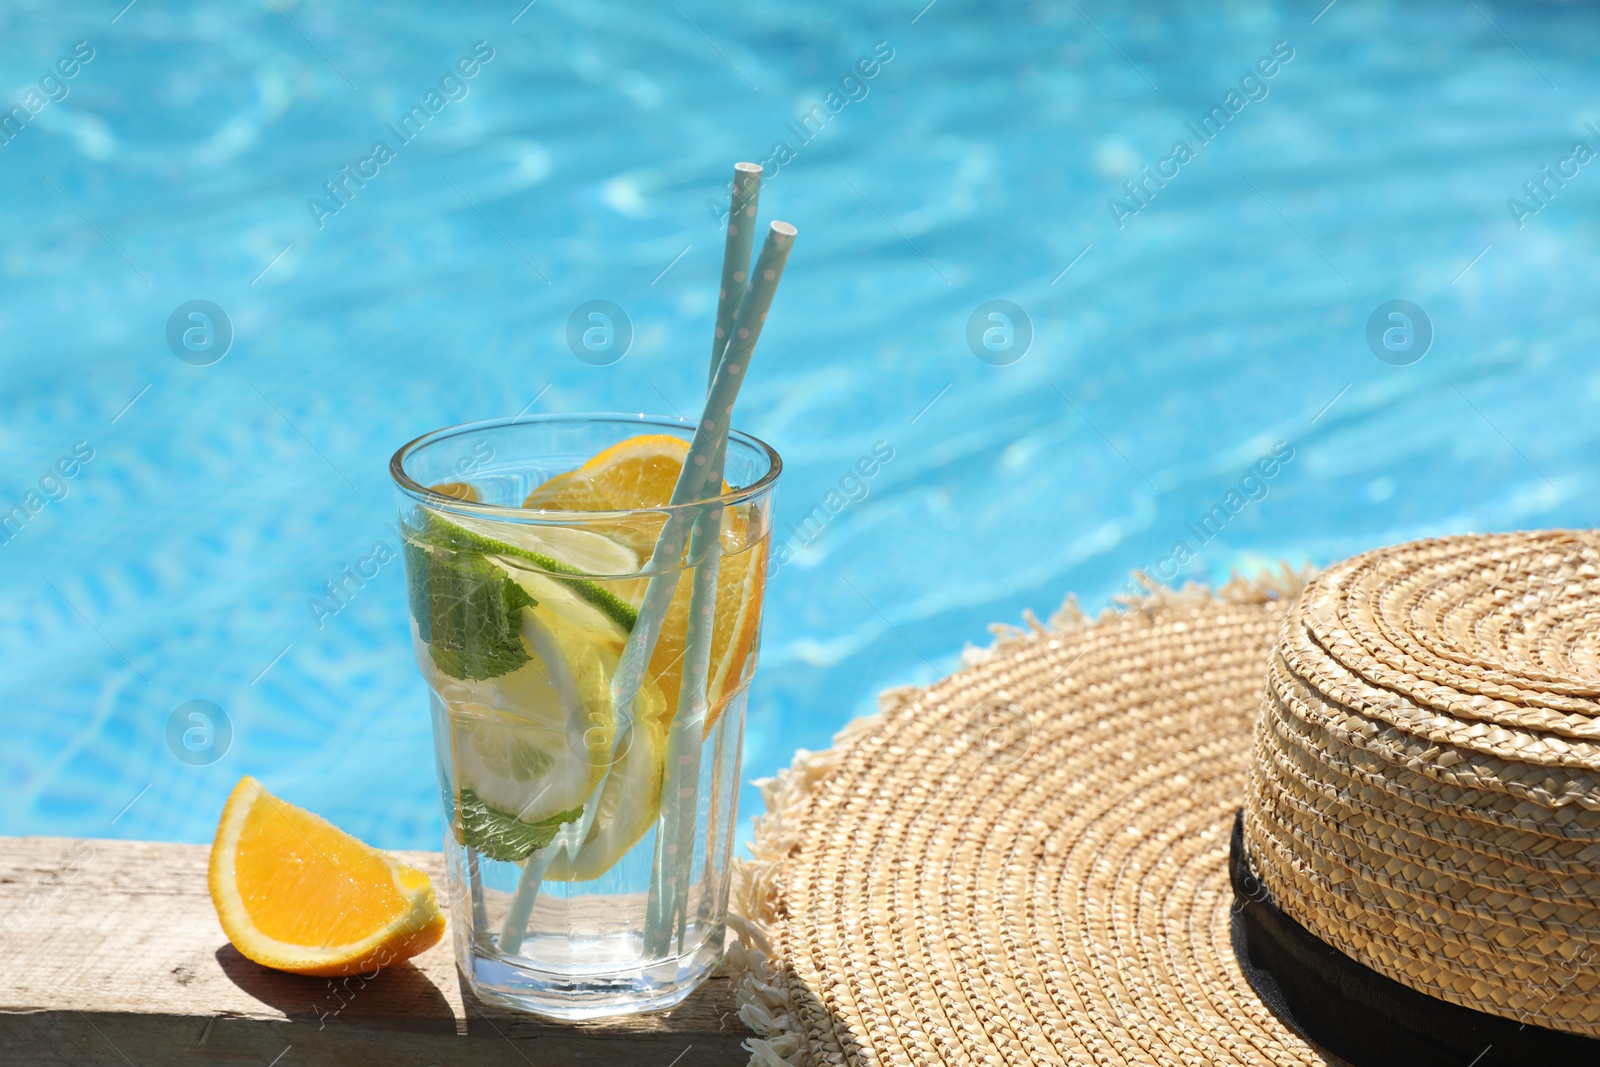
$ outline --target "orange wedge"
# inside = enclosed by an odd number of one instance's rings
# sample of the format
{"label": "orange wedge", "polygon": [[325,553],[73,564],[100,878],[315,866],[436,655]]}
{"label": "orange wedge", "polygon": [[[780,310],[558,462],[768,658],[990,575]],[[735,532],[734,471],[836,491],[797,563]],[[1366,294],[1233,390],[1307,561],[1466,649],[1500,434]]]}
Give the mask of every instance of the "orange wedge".
{"label": "orange wedge", "polygon": [[359,841],[318,816],[270,795],[254,778],[243,776],[225,804],[210,858],[209,888],[223,930],[240,954],[266,967],[307,975],[339,976],[366,972],[413,957],[439,941],[446,927],[428,876]]}
{"label": "orange wedge", "polygon": [[[640,435],[611,446],[576,469],[548,480],[525,498],[524,507],[557,510],[617,511],[665,507],[670,500],[689,450],[689,442],[671,435]],[[752,668],[766,571],[767,541],[749,543],[749,523],[736,509],[725,512],[708,692],[707,735]],[[690,572],[685,571],[675,592],[650,667],[650,673],[668,702],[668,721],[676,710],[685,648],[691,586]],[[652,551],[665,517],[643,516],[601,531],[647,555]],[[635,603],[644,590],[641,580],[632,591]]]}

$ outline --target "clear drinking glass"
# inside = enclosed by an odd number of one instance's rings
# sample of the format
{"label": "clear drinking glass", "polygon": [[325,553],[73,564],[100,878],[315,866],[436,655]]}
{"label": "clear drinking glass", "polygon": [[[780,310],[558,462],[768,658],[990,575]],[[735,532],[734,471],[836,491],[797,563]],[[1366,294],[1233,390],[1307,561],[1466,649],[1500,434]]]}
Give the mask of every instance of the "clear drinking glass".
{"label": "clear drinking glass", "polygon": [[[570,510],[589,490],[610,501],[629,497],[629,484],[599,484],[576,468],[612,446],[658,456],[638,467],[655,488],[635,495],[660,500],[663,442],[629,440],[661,434],[688,442],[695,428],[676,420],[623,414],[524,417],[463,425],[425,435],[399,449],[391,463],[401,514],[415,653],[430,690],[439,783],[444,807],[451,924],[459,964],[479,998],[567,1020],[652,1010],[677,1004],[716,967],[722,954],[744,716],[757,647],[779,456],[760,440],[734,432],[728,441],[725,480],[735,487],[707,505]],[[618,672],[648,580],[659,572],[677,587],[631,705]],[[655,539],[673,511],[710,529],[720,513],[720,536],[692,542],[686,559],[652,559]],[[547,504],[553,491],[564,509],[521,506],[537,488]],[[696,662],[705,664],[699,687],[691,684]],[[711,633],[709,656],[693,636]]]}

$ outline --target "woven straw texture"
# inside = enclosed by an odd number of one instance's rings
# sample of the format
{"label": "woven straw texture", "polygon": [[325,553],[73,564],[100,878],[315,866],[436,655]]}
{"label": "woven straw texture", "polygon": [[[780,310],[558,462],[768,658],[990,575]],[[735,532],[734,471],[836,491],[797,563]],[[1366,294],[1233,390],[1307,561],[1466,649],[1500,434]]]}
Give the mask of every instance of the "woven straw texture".
{"label": "woven straw texture", "polygon": [[1342,562],[1312,582],[1285,618],[1262,703],[1245,814],[1245,837],[1255,872],[1280,908],[1326,942],[1408,987],[1478,1010],[1576,1034],[1600,1034],[1600,533],[1549,532],[1448,538],[1386,548]]}
{"label": "woven straw texture", "polygon": [[844,1064],[1313,1065],[1329,1063],[1268,1012],[1242,977],[1230,947],[1229,833],[1247,784],[1250,735],[1284,602],[1302,583],[1287,572],[1273,584],[1232,582],[1219,593],[1157,591],[1128,611],[1090,623],[1070,604],[1051,626],[1007,633],[958,673],[928,689],[886,693],[880,715],[853,724],[827,753],[800,753],[792,769],[764,785],[770,812],[757,822],[755,860],[738,868],[731,967],[741,976],[741,1018],[761,1036],[749,1043],[755,1064]]}

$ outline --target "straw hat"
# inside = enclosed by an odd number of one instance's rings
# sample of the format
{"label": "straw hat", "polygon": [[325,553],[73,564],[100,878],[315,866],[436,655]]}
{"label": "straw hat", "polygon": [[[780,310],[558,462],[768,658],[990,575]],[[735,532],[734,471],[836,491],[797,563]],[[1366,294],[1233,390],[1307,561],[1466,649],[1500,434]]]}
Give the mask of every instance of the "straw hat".
{"label": "straw hat", "polygon": [[1092,622],[1071,603],[1046,627],[1010,630],[942,683],[884,694],[880,714],[851,724],[825,753],[799,752],[792,768],[764,785],[769,813],[758,820],[753,860],[737,869],[731,952],[754,1064],[1235,1064],[1314,1065],[1600,1063],[1600,600],[1600,533],[1469,536],[1399,546],[1347,560],[1309,583],[1291,573],[1219,589],[1160,590]]}

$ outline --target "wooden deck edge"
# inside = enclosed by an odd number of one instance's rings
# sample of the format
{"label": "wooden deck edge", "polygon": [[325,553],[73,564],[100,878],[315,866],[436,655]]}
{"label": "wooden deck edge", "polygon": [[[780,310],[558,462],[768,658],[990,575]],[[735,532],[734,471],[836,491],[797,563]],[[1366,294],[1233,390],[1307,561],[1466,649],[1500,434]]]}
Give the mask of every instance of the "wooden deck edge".
{"label": "wooden deck edge", "polygon": [[[448,937],[424,954],[352,986],[272,971],[245,960],[226,942],[206,889],[206,846],[60,838],[0,838],[0,1064],[127,1067],[363,1067],[523,1067],[570,1063],[628,1067],[744,1066],[750,1059],[741,1042],[751,1036],[735,1014],[732,982],[715,976],[672,1012],[566,1025],[483,1005],[463,989]],[[404,852],[402,859],[428,872],[442,890],[442,854]]]}
{"label": "wooden deck edge", "polygon": [[39,1011],[17,1014],[0,1012],[0,1061],[33,1067],[269,1067],[399,1067],[523,1067],[573,1063],[612,1067],[667,1067],[673,1063],[741,1067],[750,1060],[738,1034],[641,1034],[611,1035],[577,1031],[565,1034],[546,1029],[533,1036],[521,1036],[488,1026],[475,1026],[466,1034],[371,1028],[334,1022],[321,1026],[313,1022],[225,1017],[183,1017],[79,1011]]}

